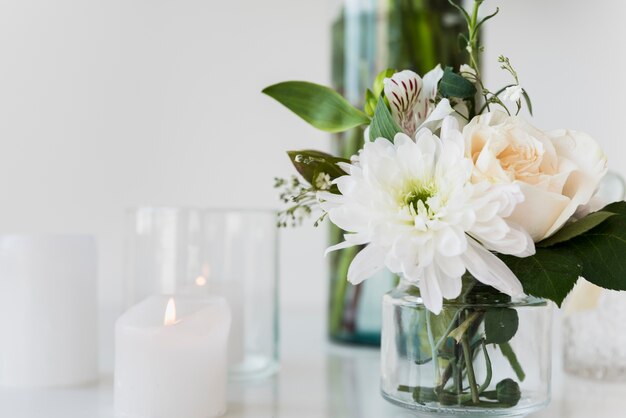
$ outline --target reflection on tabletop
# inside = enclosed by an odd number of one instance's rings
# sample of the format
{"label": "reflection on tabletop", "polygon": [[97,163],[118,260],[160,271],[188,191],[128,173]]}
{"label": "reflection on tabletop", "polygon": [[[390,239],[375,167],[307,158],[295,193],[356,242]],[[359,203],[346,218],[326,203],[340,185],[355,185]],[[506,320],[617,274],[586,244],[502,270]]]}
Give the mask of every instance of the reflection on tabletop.
{"label": "reflection on tabletop", "polygon": [[[290,312],[282,319],[281,371],[273,378],[244,382],[237,382],[229,384],[228,418],[411,418],[417,416],[387,403],[379,394],[379,352],[374,349],[358,349],[331,344],[325,341],[324,319],[309,312]],[[46,390],[42,389],[24,390],[5,388],[0,389],[0,418],[113,418],[112,377],[105,377],[99,384],[79,388]],[[623,400],[626,395],[626,384],[612,384],[580,379],[564,375],[559,361],[554,361],[553,401],[548,408],[529,417],[534,418],[615,418],[623,416]]]}

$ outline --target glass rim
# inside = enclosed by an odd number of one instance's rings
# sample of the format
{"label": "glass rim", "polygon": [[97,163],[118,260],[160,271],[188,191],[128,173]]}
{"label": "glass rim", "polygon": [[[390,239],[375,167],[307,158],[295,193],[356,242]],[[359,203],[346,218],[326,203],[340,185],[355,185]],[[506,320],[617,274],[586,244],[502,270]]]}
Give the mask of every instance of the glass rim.
{"label": "glass rim", "polygon": [[[452,300],[448,300],[444,299],[442,306],[443,309],[448,308],[508,308],[535,307],[546,307],[550,305],[546,299],[538,298],[533,296],[525,295],[520,299],[514,299],[508,302],[504,301],[488,302],[484,301],[470,302],[463,302]],[[386,294],[396,300],[401,300],[403,305],[406,307],[415,307],[427,309],[421,297],[407,294],[405,295],[409,297],[400,297],[391,291]]]}
{"label": "glass rim", "polygon": [[[549,301],[543,298],[537,297],[530,295],[524,294],[517,297],[510,298],[509,300],[503,300],[496,297],[491,300],[487,300],[479,298],[473,301],[467,301],[455,299],[443,299],[442,308],[461,308],[465,307],[482,308],[501,308],[508,307],[512,308],[523,307],[531,307],[550,306]],[[419,288],[416,287],[417,291],[412,292],[406,287],[399,286],[390,290],[386,295],[391,297],[396,300],[401,300],[402,305],[416,307],[425,307],[423,300],[419,292]]]}

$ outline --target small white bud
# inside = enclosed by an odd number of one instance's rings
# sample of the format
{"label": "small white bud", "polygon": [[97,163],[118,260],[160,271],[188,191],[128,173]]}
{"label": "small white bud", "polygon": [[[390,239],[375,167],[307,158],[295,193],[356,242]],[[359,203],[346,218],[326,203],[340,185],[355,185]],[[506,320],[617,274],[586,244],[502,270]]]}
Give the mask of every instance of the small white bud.
{"label": "small white bud", "polygon": [[319,173],[315,180],[315,187],[319,190],[329,190],[332,185],[331,179],[329,175],[326,173],[323,172]]}

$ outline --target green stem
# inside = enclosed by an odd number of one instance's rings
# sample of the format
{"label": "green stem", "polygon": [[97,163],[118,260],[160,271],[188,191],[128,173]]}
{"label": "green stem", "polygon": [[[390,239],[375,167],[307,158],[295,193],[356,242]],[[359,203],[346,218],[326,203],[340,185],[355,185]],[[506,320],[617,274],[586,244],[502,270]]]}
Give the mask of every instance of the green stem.
{"label": "green stem", "polygon": [[441,378],[437,353],[437,348],[434,341],[434,337],[432,329],[431,318],[432,313],[429,310],[425,313],[427,314],[426,318],[428,338],[431,349],[431,354],[434,370],[435,384],[435,388],[441,384]]}
{"label": "green stem", "polygon": [[492,376],[492,365],[487,349],[486,344],[484,340],[482,340],[482,347],[487,369],[486,372],[486,376],[485,380],[478,390],[479,394],[483,393],[489,386],[491,382]]}
{"label": "green stem", "polygon": [[460,310],[457,310],[446,330],[443,335],[436,344],[435,347],[436,350],[439,350],[442,345],[447,339],[448,338],[451,331],[456,327],[456,323],[460,314],[461,314],[462,310],[463,309],[458,309]]}
{"label": "green stem", "polygon": [[470,351],[470,346],[468,338],[466,334],[462,339],[462,346],[465,359],[466,366],[469,384],[472,397],[472,403],[479,403],[479,395],[473,365],[473,358]]}
{"label": "green stem", "polygon": [[341,329],[343,320],[345,298],[348,286],[347,275],[348,268],[358,249],[357,247],[351,247],[339,252],[336,256],[340,258],[335,279],[335,287],[333,292],[330,316],[330,334],[334,336],[338,334]]}
{"label": "green stem", "polygon": [[479,58],[478,29],[478,12],[480,7],[484,0],[475,0],[469,24],[469,40],[468,44],[470,49],[469,53],[470,57],[470,64],[479,75]]}
{"label": "green stem", "polygon": [[499,345],[501,351],[503,355],[509,362],[516,375],[521,382],[525,380],[526,375],[517,357],[510,344],[507,342]]}

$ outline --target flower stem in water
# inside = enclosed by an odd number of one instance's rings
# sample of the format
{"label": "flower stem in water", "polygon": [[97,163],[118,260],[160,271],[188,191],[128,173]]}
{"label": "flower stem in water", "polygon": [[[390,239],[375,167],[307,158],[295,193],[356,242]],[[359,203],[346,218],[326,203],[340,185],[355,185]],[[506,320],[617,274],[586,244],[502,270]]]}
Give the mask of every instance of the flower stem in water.
{"label": "flower stem in water", "polygon": [[464,335],[461,342],[465,359],[466,359],[465,363],[467,371],[468,379],[473,403],[479,403],[479,394],[474,371],[473,364],[473,359],[470,350],[470,346],[468,336]]}

